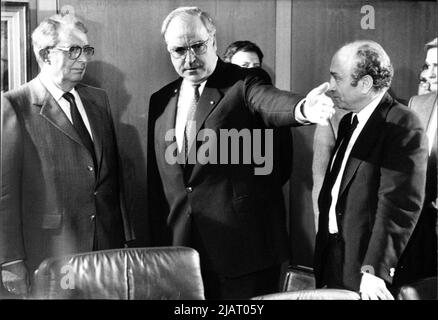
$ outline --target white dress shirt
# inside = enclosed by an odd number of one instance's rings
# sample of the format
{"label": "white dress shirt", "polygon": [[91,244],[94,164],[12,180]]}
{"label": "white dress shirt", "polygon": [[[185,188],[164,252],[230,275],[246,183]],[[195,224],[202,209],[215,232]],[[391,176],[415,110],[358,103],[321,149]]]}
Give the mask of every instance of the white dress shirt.
{"label": "white dress shirt", "polygon": [[[346,149],[339,173],[331,191],[332,200],[331,205],[329,211],[329,233],[333,234],[338,233],[338,229],[336,217],[336,207],[338,199],[340,186],[347,161],[354,145],[359,135],[373,112],[375,110],[386,92],[380,94],[371,102],[358,113],[353,115],[357,115],[358,122],[357,126],[354,130]],[[329,166],[332,166],[336,156],[336,153],[332,162]]]}
{"label": "white dress shirt", "polygon": [[[179,93],[177,104],[177,112],[175,128],[175,134],[179,152],[181,153],[184,139],[184,133],[188,114],[193,98],[193,84],[183,79]],[[205,81],[199,84],[199,96],[201,96],[207,81],[206,79]]]}
{"label": "white dress shirt", "polygon": [[[70,103],[62,96],[65,92],[54,84],[52,80],[48,76],[41,72],[38,76],[41,82],[46,88],[55,100],[59,105],[72,124],[73,122],[71,116],[70,107]],[[74,88],[69,92],[74,95],[75,100],[78,110],[91,137],[93,140],[90,124],[82,102],[80,96]]]}

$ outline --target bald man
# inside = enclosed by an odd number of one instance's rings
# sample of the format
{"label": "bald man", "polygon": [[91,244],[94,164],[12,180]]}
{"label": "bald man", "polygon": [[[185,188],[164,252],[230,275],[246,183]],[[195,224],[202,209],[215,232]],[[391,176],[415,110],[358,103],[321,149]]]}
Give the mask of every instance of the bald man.
{"label": "bald man", "polygon": [[372,41],[357,41],[344,46],[334,55],[330,68],[331,79],[328,94],[338,107],[349,112],[340,121],[338,134],[319,197],[319,224],[315,252],[315,272],[317,287],[342,288],[360,292],[363,299],[394,299],[389,291],[398,261],[418,220],[424,198],[427,157],[427,140],[422,124],[414,112],[396,101],[387,93],[393,77],[393,70],[389,57],[380,45]]}

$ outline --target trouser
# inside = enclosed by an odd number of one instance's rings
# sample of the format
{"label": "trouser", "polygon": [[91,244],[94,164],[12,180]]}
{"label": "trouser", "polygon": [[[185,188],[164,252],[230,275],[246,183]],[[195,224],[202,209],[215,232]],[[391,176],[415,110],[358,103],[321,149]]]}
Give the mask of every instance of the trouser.
{"label": "trouser", "polygon": [[324,265],[323,273],[324,283],[326,283],[327,288],[344,288],[342,279],[343,275],[342,267],[344,258],[344,244],[341,236],[337,233],[335,234],[329,234],[328,239],[328,243],[326,249],[326,257]]}
{"label": "trouser", "polygon": [[257,296],[279,292],[281,286],[280,281],[283,268],[279,265],[276,265],[269,268],[248,274],[233,278],[222,276],[214,272],[207,270],[202,272],[205,296],[206,299],[248,299]]}

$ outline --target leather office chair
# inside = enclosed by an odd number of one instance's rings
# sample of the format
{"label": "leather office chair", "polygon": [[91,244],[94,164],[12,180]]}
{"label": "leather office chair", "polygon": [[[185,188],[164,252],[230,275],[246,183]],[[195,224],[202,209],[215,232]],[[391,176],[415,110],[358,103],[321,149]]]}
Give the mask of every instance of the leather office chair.
{"label": "leather office chair", "polygon": [[154,247],[152,248],[131,248],[99,251],[46,259],[39,267],[34,276],[35,283],[34,298],[39,299],[111,299],[134,300],[177,300],[181,299],[204,300],[204,290],[200,271],[199,256],[194,249],[183,247]]}
{"label": "leather office chair", "polygon": [[396,294],[396,300],[438,300],[437,286],[438,286],[438,277],[428,277],[430,278],[425,278],[406,285],[401,286],[398,290]]}
{"label": "leather office chair", "polygon": [[360,300],[360,295],[357,293],[352,291],[339,289],[311,289],[309,290],[302,290],[286,292],[281,292],[272,294],[264,295],[252,298],[251,300]]}

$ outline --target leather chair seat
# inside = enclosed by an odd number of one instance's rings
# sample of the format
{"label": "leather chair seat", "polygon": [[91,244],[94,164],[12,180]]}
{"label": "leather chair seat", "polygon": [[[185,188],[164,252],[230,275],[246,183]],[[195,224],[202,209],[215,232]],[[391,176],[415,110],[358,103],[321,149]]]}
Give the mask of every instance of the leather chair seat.
{"label": "leather chair seat", "polygon": [[311,290],[303,290],[287,292],[283,292],[265,295],[252,298],[251,300],[360,300],[360,295],[357,293],[352,291],[340,289],[315,289]]}
{"label": "leather chair seat", "polygon": [[195,300],[204,300],[204,290],[202,281],[198,254],[194,249],[182,247],[154,247],[152,248],[131,248],[99,251],[46,259],[41,264],[35,274],[35,280],[34,297],[38,299],[110,299],[133,300],[178,300],[182,299]]}

